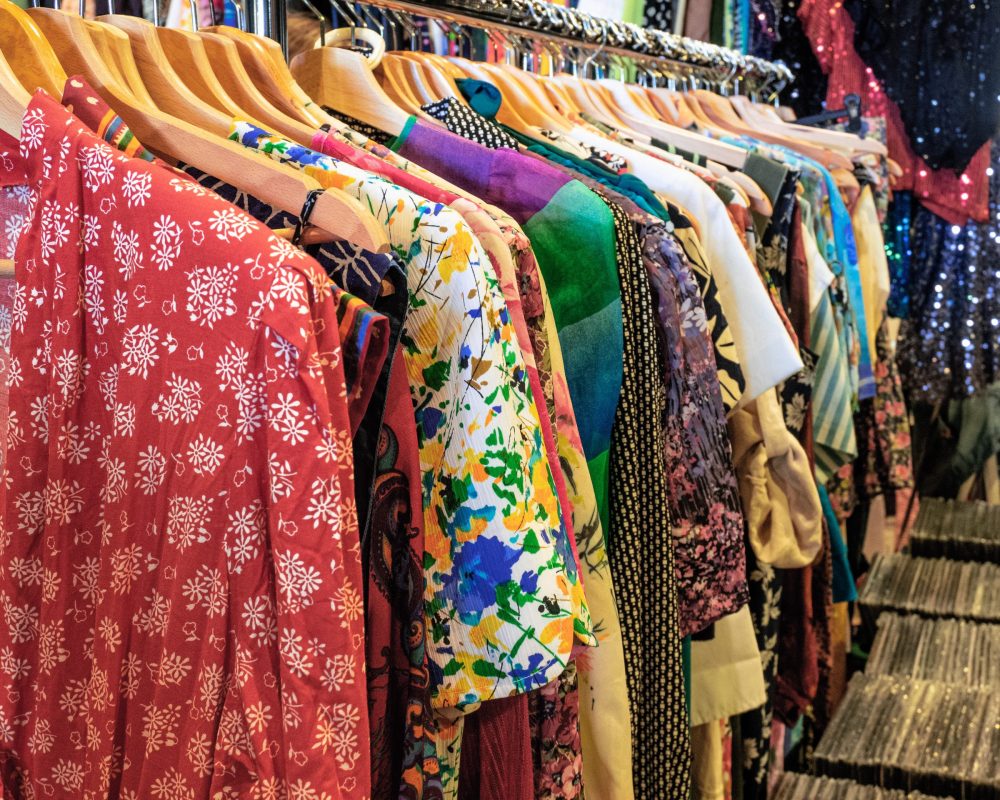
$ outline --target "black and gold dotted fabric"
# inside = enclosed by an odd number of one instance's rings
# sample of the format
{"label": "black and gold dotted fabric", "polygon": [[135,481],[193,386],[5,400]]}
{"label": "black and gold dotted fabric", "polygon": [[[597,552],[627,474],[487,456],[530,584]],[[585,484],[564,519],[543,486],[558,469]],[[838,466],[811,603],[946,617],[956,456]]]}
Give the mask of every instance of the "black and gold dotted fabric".
{"label": "black and gold dotted fabric", "polygon": [[622,386],[611,438],[610,459],[610,518],[608,550],[621,621],[633,733],[633,771],[636,800],[654,800],[689,797],[691,754],[689,718],[687,714],[665,465],[664,419],[666,403],[654,301],[641,258],[641,242],[625,212],[613,202],[609,202],[616,226],[616,251],[621,290],[624,339]]}

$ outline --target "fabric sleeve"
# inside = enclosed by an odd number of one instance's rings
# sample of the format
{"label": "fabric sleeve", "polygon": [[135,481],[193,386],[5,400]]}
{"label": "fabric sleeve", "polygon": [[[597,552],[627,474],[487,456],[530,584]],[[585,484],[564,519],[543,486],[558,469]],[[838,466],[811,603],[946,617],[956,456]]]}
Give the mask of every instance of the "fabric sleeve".
{"label": "fabric sleeve", "polygon": [[[268,469],[266,526],[275,570],[274,630],[278,646],[286,778],[289,786],[301,785],[333,797],[368,797],[369,769],[363,650],[364,638],[359,539],[353,484],[352,453],[336,307],[325,276],[285,267],[275,281],[271,298],[303,312],[294,318],[264,315],[263,352],[265,413]],[[298,765],[313,764],[316,753],[327,757],[334,768],[320,773]]]}

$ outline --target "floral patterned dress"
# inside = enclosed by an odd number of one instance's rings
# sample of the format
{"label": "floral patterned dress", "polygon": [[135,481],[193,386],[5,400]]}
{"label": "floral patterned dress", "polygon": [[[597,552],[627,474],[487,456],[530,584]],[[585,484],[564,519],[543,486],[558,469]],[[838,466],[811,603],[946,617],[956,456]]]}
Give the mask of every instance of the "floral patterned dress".
{"label": "floral patterned dress", "polygon": [[[560,467],[564,475],[572,511],[573,527],[598,647],[579,650],[564,675],[531,694],[532,728],[538,733],[535,748],[536,797],[576,797],[585,784],[599,796],[617,800],[632,797],[629,713],[621,630],[598,507],[568,386],[564,361],[549,295],[529,239],[515,221],[495,208],[489,208],[510,248],[516,272],[517,286],[543,396],[553,417]],[[413,178],[426,182],[440,179],[412,162],[354,130],[318,134],[312,145],[327,154],[353,158],[341,145],[348,142],[378,157],[380,163],[365,162],[360,166],[385,171],[401,185],[418,190]],[[477,136],[474,140],[485,144],[488,138]]]}
{"label": "floral patterned dress", "polygon": [[275,796],[288,793],[325,798],[368,797],[361,582],[347,400],[334,301],[327,278],[311,259],[214,195],[154,164],[117,153],[41,92],[24,116],[21,142],[0,141],[0,182],[24,186],[25,207],[14,258],[18,278],[12,304],[8,444],[0,495],[1,652],[0,752],[6,789],[20,796],[156,798]]}
{"label": "floral patterned dress", "polygon": [[[359,512],[362,570],[365,581],[365,637],[372,800],[439,800],[441,796],[440,769],[433,740],[437,728],[431,711],[422,586],[423,528],[420,507],[420,469],[415,424],[399,342],[408,302],[405,275],[394,255],[369,253],[343,240],[308,248],[334,283],[348,394],[356,406],[365,405],[364,418],[353,437],[355,489]],[[78,118],[115,147],[137,158],[148,154],[113,110],[79,77],[71,77],[64,88],[62,104],[76,110]],[[298,218],[191,166],[178,165],[184,173],[272,229],[296,227]],[[383,312],[375,316],[388,323],[388,335],[369,322],[373,313],[361,297]],[[390,351],[381,368],[370,352],[376,340]],[[347,372],[353,357],[353,379]],[[337,287],[358,293],[358,299]],[[370,392],[368,403],[359,402]]]}
{"label": "floral patterned dress", "polygon": [[379,177],[237,121],[230,137],[280,160],[298,165],[324,185],[341,188],[366,201],[386,228],[395,251],[406,262],[411,303],[403,339],[421,451],[425,529],[425,597],[435,706],[455,707],[525,691],[545,684],[564,670],[575,640],[593,641],[592,628],[567,531],[561,521],[554,480],[543,445],[539,417],[516,336],[497,279],[482,248],[460,216],[447,207],[431,203]]}

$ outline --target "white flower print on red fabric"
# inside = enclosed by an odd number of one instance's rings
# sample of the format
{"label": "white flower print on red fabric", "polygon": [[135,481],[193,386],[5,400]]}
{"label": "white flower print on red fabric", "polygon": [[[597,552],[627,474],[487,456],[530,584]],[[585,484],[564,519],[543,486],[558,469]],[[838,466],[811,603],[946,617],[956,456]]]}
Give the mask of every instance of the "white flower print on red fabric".
{"label": "white flower print on red fabric", "polygon": [[317,264],[217,197],[153,164],[117,154],[41,93],[25,115],[20,150],[0,135],[0,192],[25,202],[0,204],[0,248],[14,253],[18,282],[0,311],[11,351],[0,363],[10,393],[4,466],[0,478],[0,768],[30,796],[178,800],[253,798],[365,799],[370,795],[358,535],[350,448],[329,449],[350,430],[334,299]]}

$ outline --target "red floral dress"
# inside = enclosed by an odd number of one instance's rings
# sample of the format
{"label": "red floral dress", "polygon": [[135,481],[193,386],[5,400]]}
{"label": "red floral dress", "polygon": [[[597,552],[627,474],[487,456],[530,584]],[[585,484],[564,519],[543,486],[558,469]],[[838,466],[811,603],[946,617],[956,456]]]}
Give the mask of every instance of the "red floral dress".
{"label": "red floral dress", "polygon": [[0,185],[19,185],[25,204],[14,255],[17,277],[10,318],[9,419],[0,495],[0,764],[6,797],[160,800],[271,798],[366,798],[369,792],[360,563],[349,423],[335,302],[326,276],[312,260],[209,191],[144,160],[129,159],[83,128],[67,111],[39,92],[25,115],[21,142],[0,141]]}

